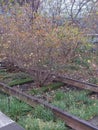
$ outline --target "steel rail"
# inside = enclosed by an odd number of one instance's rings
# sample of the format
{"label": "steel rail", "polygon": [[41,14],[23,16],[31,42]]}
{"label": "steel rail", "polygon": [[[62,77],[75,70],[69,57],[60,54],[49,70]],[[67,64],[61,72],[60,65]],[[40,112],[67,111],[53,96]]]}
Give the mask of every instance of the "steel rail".
{"label": "steel rail", "polygon": [[[61,76],[59,75],[54,73],[50,73],[50,74],[54,81],[59,81],[69,85],[83,89],[90,90],[88,91],[97,92],[98,94],[98,85],[93,84],[89,83],[74,79],[70,78],[66,76],[64,77],[65,76]],[[37,69],[31,69],[30,73],[31,72],[37,72]],[[39,71],[44,74],[45,73],[47,73],[47,71],[41,70]],[[27,71],[25,68],[23,71],[27,72]],[[20,70],[22,70],[21,68]]]}
{"label": "steel rail", "polygon": [[[98,85],[93,84],[85,82],[70,78],[66,76],[65,77],[63,76],[59,76],[58,74],[56,75],[55,73],[51,73],[49,74],[53,77],[54,81],[59,81],[69,85],[83,89],[89,90],[93,92],[97,92],[98,94]],[[31,74],[32,72],[36,72],[39,70],[35,69],[31,69],[29,74]],[[29,72],[27,71],[29,70],[25,69],[19,67],[20,70],[24,72]],[[41,73],[46,73],[48,72],[44,70],[40,70]],[[0,62],[1,66],[2,69],[2,67],[2,62]],[[7,66],[3,66],[5,69],[6,67]]]}
{"label": "steel rail", "polygon": [[10,87],[2,83],[0,83],[0,90],[6,93],[15,97],[20,100],[24,101],[25,102],[31,106],[34,107],[39,104],[40,104],[47,108],[51,110],[55,115],[56,116],[65,122],[67,125],[76,130],[98,130],[98,127],[90,124],[89,122],[79,119],[79,118],[72,115],[52,105],[44,101],[33,96],[28,95],[25,93],[18,90],[13,89],[15,88],[10,88]]}
{"label": "steel rail", "polygon": [[59,81],[69,85],[83,89],[90,90],[90,91],[98,93],[98,85],[93,84],[85,82],[84,82],[77,80],[66,77],[60,76],[56,76],[56,79],[53,80],[58,81]]}

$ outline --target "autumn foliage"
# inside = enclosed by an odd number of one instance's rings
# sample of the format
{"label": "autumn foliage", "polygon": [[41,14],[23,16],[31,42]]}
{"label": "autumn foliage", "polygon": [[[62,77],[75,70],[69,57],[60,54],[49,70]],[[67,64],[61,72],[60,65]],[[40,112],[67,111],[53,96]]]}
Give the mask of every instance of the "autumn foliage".
{"label": "autumn foliage", "polygon": [[70,62],[78,55],[76,50],[79,47],[83,44],[84,44],[83,32],[77,27],[75,25],[71,24],[66,21],[62,26],[56,26],[58,25],[52,23],[51,18],[47,17],[44,17],[38,14],[34,15],[37,16],[31,22],[28,16],[29,12],[29,8],[27,4],[22,7],[16,6],[16,9],[12,8],[12,12],[11,15],[6,15],[8,14],[2,15],[0,17],[0,25],[1,29],[0,40],[1,54],[3,58],[6,57],[6,59],[13,63],[21,68],[25,68],[29,72],[33,72],[30,70],[36,69],[40,71],[45,70],[47,75],[43,76],[43,79],[40,72],[37,76],[37,82],[38,80],[38,75],[40,76],[39,80],[41,85],[45,80],[49,76],[50,72],[56,72],[61,69],[66,63]]}

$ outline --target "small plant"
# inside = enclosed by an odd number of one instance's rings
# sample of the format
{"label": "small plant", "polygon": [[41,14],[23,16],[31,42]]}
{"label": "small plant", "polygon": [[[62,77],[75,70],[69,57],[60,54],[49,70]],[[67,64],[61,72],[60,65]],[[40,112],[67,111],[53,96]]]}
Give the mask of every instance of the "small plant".
{"label": "small plant", "polygon": [[54,98],[52,104],[62,109],[63,110],[67,111],[72,114],[86,120],[91,119],[93,116],[98,115],[98,102],[95,98],[94,100],[89,98],[88,93],[90,92],[88,91],[83,91],[85,90],[77,91],[71,90],[65,93],[56,91],[56,98]]}
{"label": "small plant", "polygon": [[60,121],[55,119],[52,112],[51,111],[46,109],[42,106],[38,106],[33,109],[33,108],[23,102],[20,101],[12,97],[8,97],[10,96],[3,94],[5,93],[0,93],[0,110],[9,116],[14,120],[16,121],[26,129],[24,130],[71,130],[65,126],[65,123],[63,123]]}
{"label": "small plant", "polygon": [[5,69],[1,69],[0,72],[0,77],[2,77],[6,75],[7,75],[7,73]]}
{"label": "small plant", "polygon": [[54,90],[58,88],[59,88],[64,85],[64,83],[58,82],[56,83],[52,83],[48,85],[42,87],[38,89],[38,88],[33,89],[31,92],[33,94],[41,94],[48,91]]}
{"label": "small plant", "polygon": [[21,72],[17,73],[15,73],[12,78],[12,80],[21,79],[27,79],[25,78],[30,77],[28,74]]}
{"label": "small plant", "polygon": [[6,71],[6,69],[0,69],[0,74],[3,73],[7,72]]}
{"label": "small plant", "polygon": [[0,101],[0,110],[10,116],[13,120],[18,121],[20,116],[22,116],[27,115],[31,110],[33,108],[23,102],[20,101],[14,98],[13,98],[10,96],[3,94],[1,96],[2,99]]}
{"label": "small plant", "polygon": [[60,91],[57,91],[55,95],[55,100],[60,100],[64,99],[65,96],[64,92]]}
{"label": "small plant", "polygon": [[65,69],[68,70],[66,69],[71,70],[79,70],[79,66],[75,64],[74,66],[73,64],[71,65],[65,66],[64,70]]}
{"label": "small plant", "polygon": [[98,78],[93,77],[89,79],[89,82],[94,84],[98,84]]}
{"label": "small plant", "polygon": [[13,80],[8,83],[8,85],[12,87],[13,86],[17,85],[21,85],[28,82],[33,82],[32,78],[27,78],[23,79],[19,79]]}
{"label": "small plant", "polygon": [[32,118],[32,116],[28,116],[28,117],[24,123],[25,125],[26,123],[25,128],[27,130],[68,130],[68,129],[65,125],[65,124],[60,121],[55,122],[51,121],[47,121],[49,122],[45,121],[45,122],[41,119],[37,118],[33,119],[35,118]]}
{"label": "small plant", "polygon": [[36,118],[39,118],[44,120],[45,121],[55,120],[55,118],[53,114],[50,110],[47,109],[42,106],[36,106],[34,109],[34,115],[32,115]]}

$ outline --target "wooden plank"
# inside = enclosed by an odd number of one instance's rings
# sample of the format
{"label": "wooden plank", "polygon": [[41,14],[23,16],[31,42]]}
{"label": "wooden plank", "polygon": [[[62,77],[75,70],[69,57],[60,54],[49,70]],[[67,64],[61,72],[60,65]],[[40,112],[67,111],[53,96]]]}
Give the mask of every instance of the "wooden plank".
{"label": "wooden plank", "polygon": [[17,92],[15,89],[11,88],[8,86],[2,83],[0,83],[0,90],[17,98],[25,102],[33,107],[35,107],[35,105],[40,104],[51,110],[57,117],[64,121],[67,125],[76,130],[98,130],[98,127],[90,124],[89,122],[82,120],[74,116],[69,114],[70,113],[65,112],[58,108],[53,106],[53,105],[50,104],[44,101],[33,96],[28,95],[25,93],[17,90]]}
{"label": "wooden plank", "polygon": [[83,89],[89,90],[94,92],[98,92],[98,85],[93,84],[84,82],[78,80],[72,79],[67,77],[57,76],[55,81],[59,81],[69,85],[77,87]]}

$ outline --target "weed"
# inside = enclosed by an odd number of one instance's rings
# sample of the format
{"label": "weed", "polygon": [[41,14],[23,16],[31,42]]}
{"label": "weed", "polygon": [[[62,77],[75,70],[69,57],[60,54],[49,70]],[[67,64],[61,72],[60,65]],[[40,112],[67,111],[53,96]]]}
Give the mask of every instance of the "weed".
{"label": "weed", "polygon": [[57,83],[53,83],[46,86],[41,87],[40,89],[36,88],[31,91],[30,93],[35,94],[41,94],[48,91],[57,89],[58,88],[59,88],[64,85],[64,83],[58,82]]}
{"label": "weed", "polygon": [[8,96],[3,94],[2,95],[0,94],[1,95],[0,98],[1,96],[0,101],[0,110],[5,113],[7,114],[13,119],[17,121],[21,115],[22,116],[27,115],[27,112],[28,114],[31,110],[33,108],[23,102],[20,101],[16,99],[11,97],[12,96]]}
{"label": "weed", "polygon": [[48,121],[43,122],[43,120],[38,118],[34,118],[36,119],[32,118],[32,116],[28,116],[28,117],[25,122],[24,124],[27,124],[24,126],[26,129],[27,130],[68,130],[67,126],[66,128],[64,124],[65,123],[63,123],[60,121],[56,122],[50,121],[46,122]]}
{"label": "weed", "polygon": [[73,91],[69,90],[71,91],[65,93],[61,92],[60,91],[58,95],[58,90],[55,95],[56,95],[56,96],[53,101],[52,104],[53,104],[58,107],[64,110],[69,112],[70,113],[83,119],[87,120],[91,118],[92,118],[92,116],[98,115],[98,100],[94,100],[90,99],[88,95],[89,91]]}
{"label": "weed", "polygon": [[3,73],[7,72],[6,71],[6,69],[0,69],[0,74]]}
{"label": "weed", "polygon": [[36,106],[34,109],[34,115],[32,115],[36,118],[39,118],[44,120],[45,121],[55,120],[55,118],[53,114],[50,110],[45,108],[42,106]]}
{"label": "weed", "polygon": [[35,108],[34,109],[28,105],[23,102],[20,101],[10,96],[3,94],[5,93],[0,93],[0,110],[5,113],[9,116],[14,120],[18,122],[21,125],[27,130],[68,130],[70,129],[66,127],[65,124],[58,120],[54,119],[54,117],[51,111],[46,109],[42,106],[38,106]]}
{"label": "weed", "polygon": [[8,85],[12,87],[13,86],[17,85],[21,85],[28,82],[33,82],[32,78],[26,78],[24,79],[16,79],[9,82]]}
{"label": "weed", "polygon": [[30,76],[28,74],[21,72],[17,73],[15,73],[12,78],[12,80],[21,79],[26,79],[27,77],[30,78]]}
{"label": "weed", "polygon": [[94,84],[98,84],[98,78],[93,77],[89,79],[89,82]]}
{"label": "weed", "polygon": [[57,91],[55,95],[55,100],[60,100],[64,99],[65,96],[64,92],[60,91]]}

